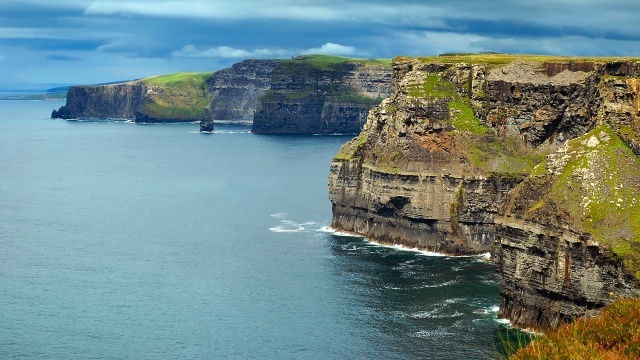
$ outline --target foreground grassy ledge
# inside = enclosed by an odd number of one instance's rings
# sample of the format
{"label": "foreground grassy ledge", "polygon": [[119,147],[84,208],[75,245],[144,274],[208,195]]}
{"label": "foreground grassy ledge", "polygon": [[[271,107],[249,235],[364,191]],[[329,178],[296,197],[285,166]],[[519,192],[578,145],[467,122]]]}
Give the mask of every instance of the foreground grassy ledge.
{"label": "foreground grassy ledge", "polygon": [[581,318],[571,324],[565,325],[554,331],[539,337],[522,349],[507,349],[507,351],[518,350],[508,358],[512,360],[559,359],[606,359],[610,360],[635,359],[640,359],[640,299],[621,299],[601,309],[600,315],[594,318]]}
{"label": "foreground grassy ledge", "polygon": [[399,244],[457,255],[492,252],[492,260],[502,276],[500,316],[509,319],[515,326],[540,330],[552,329],[584,314],[594,315],[616,297],[638,297],[640,288],[640,118],[640,58],[573,58],[550,56],[483,54],[453,54],[439,57],[394,59],[392,94],[371,111],[362,132],[340,150],[332,162],[329,183],[334,228],[357,233],[383,243]]}

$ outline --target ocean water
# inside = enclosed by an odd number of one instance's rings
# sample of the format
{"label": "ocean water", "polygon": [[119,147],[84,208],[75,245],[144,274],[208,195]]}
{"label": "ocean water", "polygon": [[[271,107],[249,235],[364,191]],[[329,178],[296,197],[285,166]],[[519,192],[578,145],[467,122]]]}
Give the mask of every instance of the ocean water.
{"label": "ocean water", "polygon": [[361,238],[333,234],[328,228],[332,216],[326,186],[330,159],[349,136],[260,136],[251,134],[248,127],[218,126],[213,134],[199,134],[197,124],[138,125],[121,121],[69,121],[48,119],[51,110],[63,104],[55,101],[0,101],[0,359],[490,359],[498,353],[504,326],[497,320],[498,279],[491,266],[478,257],[454,258],[371,244]]}

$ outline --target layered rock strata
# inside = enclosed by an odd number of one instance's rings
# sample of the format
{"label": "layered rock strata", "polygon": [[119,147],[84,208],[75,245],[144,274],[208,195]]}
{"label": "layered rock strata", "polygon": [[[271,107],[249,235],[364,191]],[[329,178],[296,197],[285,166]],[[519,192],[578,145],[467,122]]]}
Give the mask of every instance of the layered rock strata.
{"label": "layered rock strata", "polygon": [[147,87],[140,83],[123,83],[125,84],[99,85],[71,86],[67,93],[67,100],[66,105],[62,106],[59,110],[54,110],[51,117],[56,118],[70,119],[79,118],[111,118],[134,119],[141,109],[147,92]]}
{"label": "layered rock strata", "polygon": [[210,100],[207,114],[201,123],[201,131],[211,131],[214,122],[252,124],[258,101],[270,88],[273,69],[278,66],[281,60],[245,60],[235,64],[229,68],[218,71],[206,80]]}
{"label": "layered rock strata", "polygon": [[638,89],[639,61],[629,60],[589,60],[545,57],[477,56],[419,59],[395,58],[391,95],[371,111],[361,134],[343,147],[330,166],[329,195],[333,210],[333,227],[363,235],[383,243],[399,244],[458,255],[490,251],[502,276],[500,315],[523,327],[540,328],[552,327],[598,308],[619,296],[638,296],[640,270],[640,160],[638,154],[640,121]]}
{"label": "layered rock strata", "polygon": [[320,134],[343,133],[358,133],[362,128],[369,110],[390,93],[391,68],[382,63],[342,58],[329,58],[329,63],[323,58],[301,56],[293,60],[283,61],[273,70],[270,89],[258,102],[252,129],[253,133],[305,133]]}

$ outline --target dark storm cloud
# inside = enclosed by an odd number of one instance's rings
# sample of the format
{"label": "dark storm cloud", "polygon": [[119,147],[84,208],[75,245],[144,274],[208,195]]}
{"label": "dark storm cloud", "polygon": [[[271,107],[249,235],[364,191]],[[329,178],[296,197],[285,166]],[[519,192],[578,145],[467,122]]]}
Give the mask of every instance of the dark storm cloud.
{"label": "dark storm cloud", "polygon": [[[248,57],[283,57],[313,51],[361,57],[391,57],[397,55],[429,55],[447,51],[496,51],[526,53],[552,53],[562,55],[640,55],[640,30],[637,17],[640,12],[640,2],[633,0],[618,0],[615,4],[602,0],[492,0],[486,1],[440,0],[374,0],[366,1],[338,0],[236,0],[133,0],[127,1],[105,0],[2,0],[0,6],[0,71],[19,74],[21,68],[30,68],[25,74],[43,74],[60,78],[76,76],[92,75],[91,82],[105,82],[114,78],[147,76],[157,72],[213,70]],[[50,55],[80,59],[72,73],[32,70],[66,62],[51,60]]]}

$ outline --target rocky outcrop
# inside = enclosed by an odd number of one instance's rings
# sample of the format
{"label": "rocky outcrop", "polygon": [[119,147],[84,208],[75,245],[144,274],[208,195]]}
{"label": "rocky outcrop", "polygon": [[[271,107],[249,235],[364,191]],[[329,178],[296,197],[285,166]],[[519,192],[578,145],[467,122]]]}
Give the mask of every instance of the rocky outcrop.
{"label": "rocky outcrop", "polygon": [[391,71],[390,67],[378,62],[332,57],[313,57],[304,56],[291,60],[283,61],[273,70],[270,89],[258,102],[252,129],[253,133],[309,133],[313,134],[356,133],[360,131],[365,121],[369,109],[378,103],[389,94]]}
{"label": "rocky outcrop", "polygon": [[502,276],[500,314],[519,326],[540,329],[552,327],[599,308],[619,296],[640,296],[640,161],[638,154],[640,127],[638,72],[640,61],[586,61],[578,59],[489,55],[419,59],[395,58],[391,95],[371,111],[361,134],[343,147],[330,166],[329,195],[333,210],[332,227],[364,235],[378,242],[399,244],[458,255],[490,251]]}
{"label": "rocky outcrop", "polygon": [[210,103],[208,107],[208,114],[201,123],[201,131],[205,131],[216,122],[244,123],[251,124],[257,107],[258,99],[264,95],[270,88],[271,82],[271,72],[282,60],[245,60],[239,63],[234,64],[229,68],[218,71],[211,76],[207,81]]}

